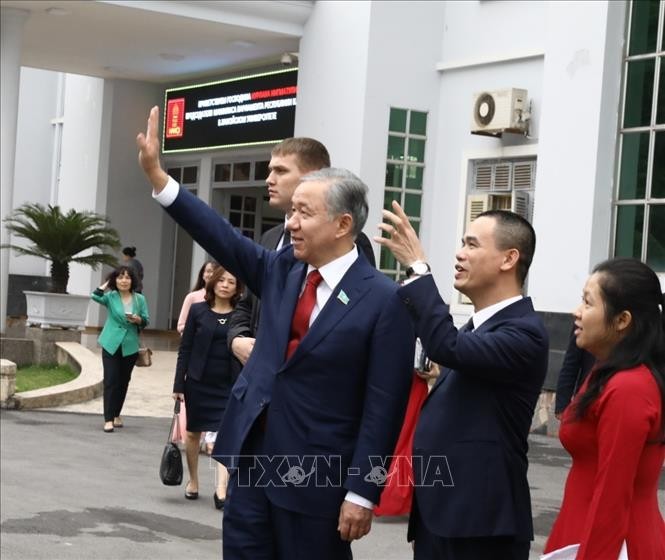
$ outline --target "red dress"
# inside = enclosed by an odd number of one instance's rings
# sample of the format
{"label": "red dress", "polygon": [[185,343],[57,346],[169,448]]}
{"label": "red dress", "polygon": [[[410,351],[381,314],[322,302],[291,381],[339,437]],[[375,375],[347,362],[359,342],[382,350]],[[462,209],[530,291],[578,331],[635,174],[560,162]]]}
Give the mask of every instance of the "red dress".
{"label": "red dress", "polygon": [[[665,457],[665,447],[662,443],[661,422],[662,407],[659,389],[654,377],[644,365],[614,374],[583,420],[575,421],[572,405],[564,411],[560,433],[561,442],[571,455],[573,463],[567,479],[561,509],[545,548],[545,553],[572,544],[581,544],[576,560],[613,560],[617,558],[623,541],[627,541],[628,556],[630,560],[665,560],[665,523],[659,510],[657,494],[658,480]],[[580,394],[586,389],[588,379],[581,388]]]}

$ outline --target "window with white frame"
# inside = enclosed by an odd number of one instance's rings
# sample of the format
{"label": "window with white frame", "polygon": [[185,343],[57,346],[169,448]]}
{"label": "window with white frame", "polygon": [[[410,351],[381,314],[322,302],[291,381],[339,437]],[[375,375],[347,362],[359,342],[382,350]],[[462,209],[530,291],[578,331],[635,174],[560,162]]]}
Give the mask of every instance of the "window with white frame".
{"label": "window with white frame", "polygon": [[658,272],[665,272],[665,23],[665,2],[656,0],[631,1],[624,65],[624,82],[616,192],[614,198],[614,255],[639,258]]}
{"label": "window with white frame", "polygon": [[[398,201],[418,234],[420,226],[423,179],[425,164],[424,160],[426,139],[427,112],[391,107],[390,112],[387,157],[384,190],[384,208],[390,210],[393,199]],[[402,274],[401,266],[387,249],[382,246],[380,254],[380,270],[397,281]]]}
{"label": "window with white frame", "polygon": [[167,174],[184,187],[189,188],[195,188],[198,183],[198,173],[199,169],[197,165],[182,165],[184,166],[169,165],[167,169]]}
{"label": "window with white frame", "polygon": [[263,233],[275,225],[283,223],[284,219],[282,212],[269,206],[269,200],[265,186],[265,181],[269,173],[269,160],[260,155],[258,159],[251,157],[237,161],[213,162],[212,207],[219,212],[227,217],[232,225],[240,229],[244,235],[258,241]]}

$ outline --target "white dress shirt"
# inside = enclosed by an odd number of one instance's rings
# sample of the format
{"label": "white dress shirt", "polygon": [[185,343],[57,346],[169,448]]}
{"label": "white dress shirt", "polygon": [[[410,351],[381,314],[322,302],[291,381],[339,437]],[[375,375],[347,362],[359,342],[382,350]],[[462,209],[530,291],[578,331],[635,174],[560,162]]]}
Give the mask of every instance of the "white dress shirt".
{"label": "white dress shirt", "polygon": [[474,330],[480,327],[485,322],[501,310],[510,305],[522,299],[523,295],[519,295],[501,301],[480,310],[472,315]]}

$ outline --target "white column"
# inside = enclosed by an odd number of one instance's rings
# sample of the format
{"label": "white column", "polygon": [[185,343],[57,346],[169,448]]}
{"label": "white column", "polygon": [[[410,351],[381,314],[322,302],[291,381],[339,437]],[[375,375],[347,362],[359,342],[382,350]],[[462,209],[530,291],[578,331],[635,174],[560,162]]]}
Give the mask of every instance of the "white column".
{"label": "white column", "polygon": [[[0,11],[0,97],[1,101],[0,116],[1,125],[0,158],[0,207],[2,211],[3,220],[12,208],[14,171],[20,71],[21,42],[24,23],[29,15],[29,11],[2,7]],[[10,250],[1,250],[0,255],[0,332],[5,332],[6,327],[7,291],[9,260]],[[9,243],[9,235],[3,223],[0,227],[0,239],[2,244]]]}
{"label": "white column", "polygon": [[[538,235],[536,253],[530,270],[528,291],[539,311],[568,312],[576,307],[589,270],[609,253],[611,201],[621,79],[621,43],[618,39],[624,28],[625,4],[617,2],[568,2],[552,1],[547,3],[543,79],[542,115],[539,129],[538,164],[533,225]],[[564,255],[559,262],[553,260],[555,255]]]}
{"label": "white column", "polygon": [[[197,189],[197,196],[209,205],[212,205],[212,159],[210,155],[204,155],[201,160],[199,170],[199,179]],[[191,262],[190,285],[194,285],[197,279],[199,270],[206,259],[206,251],[194,241]]]}

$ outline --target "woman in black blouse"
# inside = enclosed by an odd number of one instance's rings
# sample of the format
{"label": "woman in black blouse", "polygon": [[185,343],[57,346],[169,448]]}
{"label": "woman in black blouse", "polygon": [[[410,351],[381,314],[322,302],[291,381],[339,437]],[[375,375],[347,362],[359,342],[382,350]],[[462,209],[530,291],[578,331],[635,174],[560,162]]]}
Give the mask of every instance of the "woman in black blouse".
{"label": "woman in black blouse", "polygon": [[[198,460],[200,436],[203,431],[217,431],[226,407],[232,385],[240,369],[240,365],[228,350],[226,339],[229,319],[243,291],[241,283],[230,273],[219,266],[214,272],[206,286],[205,301],[192,305],[185,325],[178,356],[172,398],[185,401],[187,410],[186,458],[190,478],[185,489],[185,498],[197,500],[199,487],[198,472]],[[220,510],[224,505],[228,475],[226,469],[217,462],[216,478],[216,490],[214,496],[215,507]]]}

